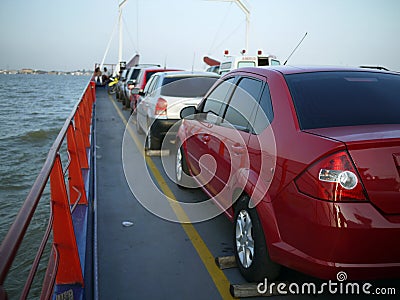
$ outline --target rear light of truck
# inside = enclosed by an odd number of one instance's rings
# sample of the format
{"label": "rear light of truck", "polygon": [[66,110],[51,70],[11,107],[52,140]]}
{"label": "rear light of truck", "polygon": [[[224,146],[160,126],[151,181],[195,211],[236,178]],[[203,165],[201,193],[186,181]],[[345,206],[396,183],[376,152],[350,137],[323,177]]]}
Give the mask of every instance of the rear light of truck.
{"label": "rear light of truck", "polygon": [[157,101],[155,108],[155,115],[166,115],[167,113],[167,101],[165,99],[161,98],[160,97]]}
{"label": "rear light of truck", "polygon": [[346,151],[342,151],[333,154],[313,164],[296,179],[296,187],[303,193],[318,199],[330,201],[368,201],[360,179],[350,158]]}

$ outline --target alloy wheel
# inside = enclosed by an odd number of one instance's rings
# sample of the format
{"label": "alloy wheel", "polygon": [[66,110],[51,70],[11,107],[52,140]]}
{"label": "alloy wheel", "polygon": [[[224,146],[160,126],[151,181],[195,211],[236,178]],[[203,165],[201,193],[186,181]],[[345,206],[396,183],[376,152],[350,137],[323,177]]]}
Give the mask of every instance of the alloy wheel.
{"label": "alloy wheel", "polygon": [[240,262],[245,268],[249,268],[253,262],[254,256],[254,245],[253,230],[253,226],[251,218],[249,214],[246,210],[241,210],[238,215],[235,228],[236,228],[236,242],[237,252]]}
{"label": "alloy wheel", "polygon": [[182,174],[183,170],[182,165],[182,157],[181,148],[178,148],[176,156],[176,176],[177,182],[181,182],[182,178]]}
{"label": "alloy wheel", "polygon": [[147,150],[151,150],[152,143],[151,138],[152,138],[151,135],[151,131],[149,130],[147,135],[146,142],[146,146]]}

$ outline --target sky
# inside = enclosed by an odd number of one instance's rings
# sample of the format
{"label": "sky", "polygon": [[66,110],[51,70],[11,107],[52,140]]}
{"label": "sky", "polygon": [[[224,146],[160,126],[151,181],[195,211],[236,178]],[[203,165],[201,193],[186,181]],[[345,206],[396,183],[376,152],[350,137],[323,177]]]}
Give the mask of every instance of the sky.
{"label": "sky", "polygon": [[[378,65],[400,72],[400,0],[246,0],[250,10],[249,40],[248,55],[255,54],[260,49],[266,54],[272,54],[284,62],[307,31],[307,36],[287,63],[291,65],[336,65],[343,66]],[[70,71],[80,69],[93,70],[94,64],[101,62],[110,39],[110,48],[104,62],[113,63],[118,62],[118,30],[114,29],[118,19],[118,5],[121,0],[34,0],[2,0],[0,15],[1,46],[0,51],[0,69],[18,69],[25,68]],[[128,0],[123,8],[123,60],[128,61],[138,52],[142,63],[154,63],[176,68],[203,70],[207,66],[202,62],[205,55],[222,60],[225,48],[235,55],[245,48],[246,26],[245,15],[235,3],[220,1],[194,0]]]}

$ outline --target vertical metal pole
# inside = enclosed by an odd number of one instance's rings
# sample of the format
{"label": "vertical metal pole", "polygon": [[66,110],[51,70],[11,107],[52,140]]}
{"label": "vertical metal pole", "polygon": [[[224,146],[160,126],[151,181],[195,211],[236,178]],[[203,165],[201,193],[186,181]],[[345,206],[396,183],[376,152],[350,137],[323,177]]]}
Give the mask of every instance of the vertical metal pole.
{"label": "vertical metal pole", "polygon": [[119,9],[119,45],[118,58],[118,62],[119,64],[122,60],[122,52],[123,42],[122,23],[122,10],[120,6]]}
{"label": "vertical metal pole", "polygon": [[123,40],[122,23],[122,8],[124,4],[125,4],[127,0],[123,0],[119,5],[119,45],[118,62],[119,64],[122,60],[122,56]]}
{"label": "vertical metal pole", "polygon": [[246,14],[246,51],[249,51],[249,37],[248,39],[249,33],[249,29],[250,23],[249,14]]}

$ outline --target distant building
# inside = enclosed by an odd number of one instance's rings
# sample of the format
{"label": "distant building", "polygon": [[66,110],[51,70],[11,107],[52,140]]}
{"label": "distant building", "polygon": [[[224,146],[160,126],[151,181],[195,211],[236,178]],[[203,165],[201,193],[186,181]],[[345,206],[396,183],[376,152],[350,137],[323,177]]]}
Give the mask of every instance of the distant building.
{"label": "distant building", "polygon": [[33,74],[34,72],[34,70],[32,69],[21,69],[20,72],[22,74]]}

